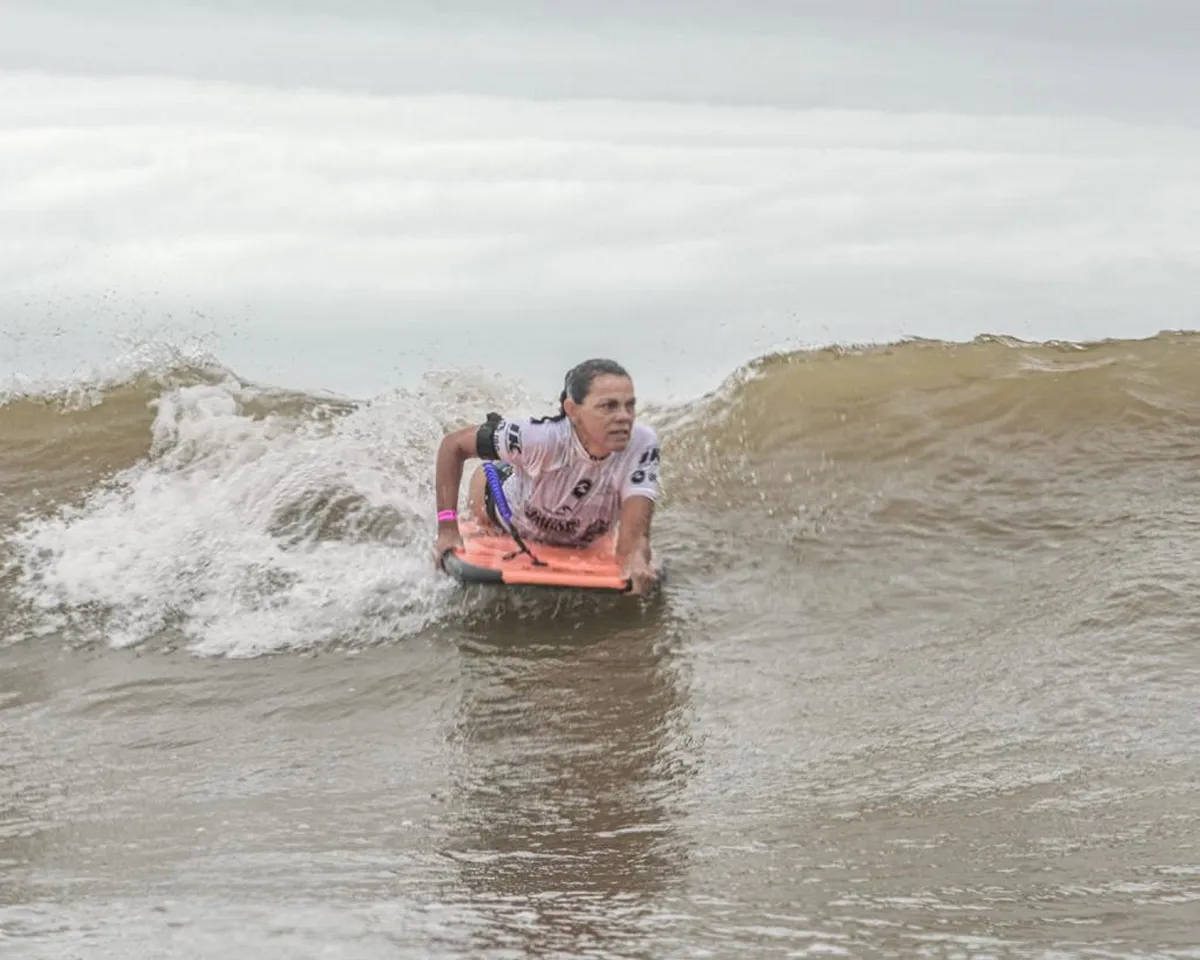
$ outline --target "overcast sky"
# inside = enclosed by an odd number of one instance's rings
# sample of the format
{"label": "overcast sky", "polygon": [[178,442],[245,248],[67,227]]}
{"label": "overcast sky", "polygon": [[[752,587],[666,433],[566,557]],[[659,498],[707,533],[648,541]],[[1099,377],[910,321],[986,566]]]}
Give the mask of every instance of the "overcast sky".
{"label": "overcast sky", "polygon": [[945,0],[653,0],[490,0],[393,0],[206,0],[188,4],[162,0],[7,0],[0,37],[0,67],[78,72],[137,73],[398,93],[485,93],[536,98],[593,97],[903,110],[1045,112],[1179,120],[1200,118],[1200,3],[1190,0]]}
{"label": "overcast sky", "polygon": [[455,3],[388,0],[173,3],[169,0],[7,0],[0,26],[0,377],[43,359],[103,349],[113,331],[167,324],[180,331],[221,332],[220,359],[247,374],[353,392],[389,383],[402,359],[407,371],[466,363],[549,380],[579,354],[615,352],[690,390],[771,346],[930,336],[964,340],[982,332],[1081,339],[1195,326],[1200,292],[1200,63],[1196,3],[1078,0],[760,2]]}

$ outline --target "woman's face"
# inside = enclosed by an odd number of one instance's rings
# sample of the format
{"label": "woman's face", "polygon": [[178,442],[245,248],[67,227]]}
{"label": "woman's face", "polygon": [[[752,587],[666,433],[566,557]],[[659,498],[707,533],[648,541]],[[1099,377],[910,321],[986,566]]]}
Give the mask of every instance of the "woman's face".
{"label": "woman's face", "polygon": [[628,445],[635,420],[636,400],[632,381],[627,377],[610,374],[601,374],[594,378],[589,392],[580,404],[569,398],[564,402],[564,408],[589,452],[596,457],[623,450]]}

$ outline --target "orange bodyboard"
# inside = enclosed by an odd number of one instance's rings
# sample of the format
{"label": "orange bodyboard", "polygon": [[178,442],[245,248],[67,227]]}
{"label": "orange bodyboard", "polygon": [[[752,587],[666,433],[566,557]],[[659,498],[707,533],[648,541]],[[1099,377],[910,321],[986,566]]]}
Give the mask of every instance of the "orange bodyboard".
{"label": "orange bodyboard", "polygon": [[509,535],[484,528],[470,520],[459,523],[464,546],[443,556],[443,568],[461,582],[500,585],[523,585],[627,592],[631,586],[614,557],[614,539],[610,534],[585,547],[575,548],[525,542],[538,563],[520,548]]}

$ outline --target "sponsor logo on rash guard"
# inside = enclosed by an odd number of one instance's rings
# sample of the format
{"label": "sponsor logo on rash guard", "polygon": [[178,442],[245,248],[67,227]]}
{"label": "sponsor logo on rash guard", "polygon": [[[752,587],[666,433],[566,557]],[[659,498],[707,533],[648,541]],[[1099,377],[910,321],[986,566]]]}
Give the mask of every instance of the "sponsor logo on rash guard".
{"label": "sponsor logo on rash guard", "polygon": [[579,522],[576,518],[567,519],[555,518],[547,515],[532,504],[526,504],[524,511],[525,516],[539,528],[548,532],[560,534],[573,535],[578,528]]}
{"label": "sponsor logo on rash guard", "polygon": [[506,449],[511,454],[519,454],[522,450],[520,425],[514,422],[508,424],[506,432]]}
{"label": "sponsor logo on rash guard", "polygon": [[523,511],[526,517],[540,529],[549,533],[567,536],[582,544],[590,543],[607,532],[610,525],[606,519],[598,519],[589,524],[580,535],[576,536],[580,521],[575,518],[566,519],[548,516],[532,504],[526,504]]}

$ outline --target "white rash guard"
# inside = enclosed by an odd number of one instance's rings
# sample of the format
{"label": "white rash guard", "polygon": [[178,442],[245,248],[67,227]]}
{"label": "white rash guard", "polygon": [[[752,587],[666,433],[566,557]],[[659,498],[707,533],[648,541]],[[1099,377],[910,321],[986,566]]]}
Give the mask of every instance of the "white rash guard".
{"label": "white rash guard", "polygon": [[498,459],[514,468],[503,487],[518,534],[529,540],[560,545],[582,546],[602,536],[617,525],[622,504],[627,497],[640,496],[656,501],[660,492],[660,449],[654,429],[635,422],[627,448],[600,459],[592,457],[580,442],[568,418],[557,419],[539,418],[500,419],[493,428],[482,429],[477,443],[479,455],[485,459]]}

